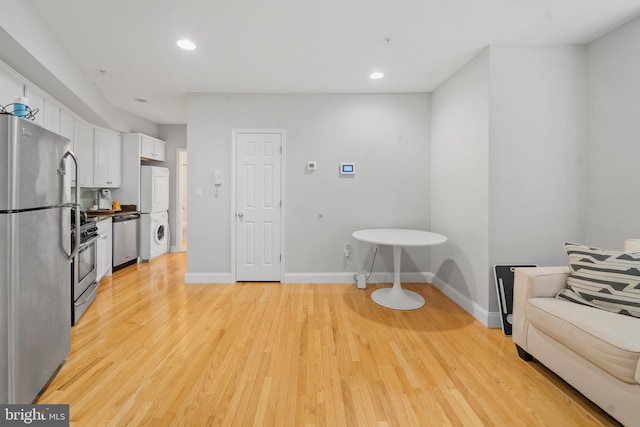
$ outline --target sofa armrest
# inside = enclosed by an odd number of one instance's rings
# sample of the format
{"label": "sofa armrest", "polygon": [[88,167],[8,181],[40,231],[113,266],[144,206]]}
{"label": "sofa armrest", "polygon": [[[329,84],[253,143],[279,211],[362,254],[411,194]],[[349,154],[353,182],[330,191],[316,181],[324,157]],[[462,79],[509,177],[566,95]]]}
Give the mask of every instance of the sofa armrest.
{"label": "sofa armrest", "polygon": [[528,298],[541,297],[554,297],[560,290],[566,286],[566,280],[570,271],[569,267],[565,266],[557,267],[535,267],[519,268],[515,269],[513,299],[513,323],[512,338],[517,345],[526,351],[527,349],[526,335],[528,326],[528,322],[526,316],[526,307]]}

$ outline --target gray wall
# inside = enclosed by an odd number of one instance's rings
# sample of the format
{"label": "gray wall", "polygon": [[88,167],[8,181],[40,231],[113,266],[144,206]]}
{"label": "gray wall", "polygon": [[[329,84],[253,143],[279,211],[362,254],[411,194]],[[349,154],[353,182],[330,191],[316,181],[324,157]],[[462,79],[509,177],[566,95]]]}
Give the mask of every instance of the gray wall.
{"label": "gray wall", "polygon": [[187,129],[186,125],[159,125],[159,133],[158,137],[166,142],[165,149],[165,161],[162,166],[170,169],[169,221],[171,233],[170,238],[170,249],[173,251],[180,251],[181,249],[176,240],[177,233],[176,232],[178,226],[177,221],[177,205],[176,201],[177,193],[177,148],[187,148]]}
{"label": "gray wall", "polygon": [[[306,95],[190,95],[188,117],[188,198],[189,212],[187,281],[229,281],[231,257],[231,137],[233,128],[286,129],[285,225],[285,267],[291,281],[302,281],[337,275],[344,281],[361,267],[369,249],[354,242],[350,234],[357,229],[375,227],[399,227],[429,229],[429,98],[428,94]],[[428,250],[408,251],[403,261],[404,271],[429,272]],[[341,161],[356,162],[356,175],[351,179],[339,178],[338,167]],[[376,262],[378,271],[392,267],[391,251],[382,251],[382,260]],[[214,197],[213,172],[221,169],[223,181],[219,197]],[[350,261],[343,258],[344,242],[352,243],[356,252]],[[309,160],[316,160],[319,168],[311,174],[304,168]],[[195,196],[195,187],[203,187],[203,197]]]}
{"label": "gray wall", "polygon": [[449,236],[450,240],[442,251],[433,250],[432,265],[436,285],[486,325],[499,326],[498,309],[492,266],[501,263],[567,264],[561,242],[582,239],[584,226],[586,155],[586,54],[584,46],[491,46],[441,85],[432,95],[432,228]]}
{"label": "gray wall", "polygon": [[[431,211],[432,229],[447,236],[449,240],[446,244],[432,249],[432,271],[437,276],[434,283],[466,309],[473,313],[488,306],[487,271],[489,256],[489,98],[489,51],[487,48],[435,90],[432,95],[431,148],[431,166],[432,170],[431,187]],[[482,313],[476,313],[476,317],[482,318]]]}
{"label": "gray wall", "polygon": [[588,46],[589,69],[589,143],[588,206],[586,243],[611,249],[621,249],[625,238],[640,238],[640,226],[638,220],[640,209],[640,168],[637,163],[640,158],[640,19],[636,19],[595,41]]}
{"label": "gray wall", "polygon": [[[490,166],[490,241],[490,264],[534,263],[541,265],[564,265],[567,261],[563,246],[564,241],[583,241],[586,199],[587,135],[587,62],[585,46],[491,46]],[[496,298],[492,298],[491,311],[498,309]]]}

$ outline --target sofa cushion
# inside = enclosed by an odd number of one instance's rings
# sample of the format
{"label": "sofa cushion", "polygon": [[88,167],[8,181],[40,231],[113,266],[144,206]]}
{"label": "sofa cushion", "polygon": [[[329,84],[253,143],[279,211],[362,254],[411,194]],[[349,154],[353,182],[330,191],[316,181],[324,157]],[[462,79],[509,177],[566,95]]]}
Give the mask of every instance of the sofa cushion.
{"label": "sofa cushion", "polygon": [[569,258],[570,274],[567,280],[567,287],[571,292],[562,292],[558,294],[559,298],[568,298],[574,302],[582,300],[605,310],[636,317],[640,317],[640,252],[628,253],[619,251],[605,250],[572,243],[565,243],[565,249]]}
{"label": "sofa cushion", "polygon": [[553,298],[530,298],[527,303],[527,318],[532,326],[550,336],[584,358],[622,381],[629,383],[638,383],[640,379],[639,365],[640,355],[640,319],[628,316],[623,316],[610,312]]}

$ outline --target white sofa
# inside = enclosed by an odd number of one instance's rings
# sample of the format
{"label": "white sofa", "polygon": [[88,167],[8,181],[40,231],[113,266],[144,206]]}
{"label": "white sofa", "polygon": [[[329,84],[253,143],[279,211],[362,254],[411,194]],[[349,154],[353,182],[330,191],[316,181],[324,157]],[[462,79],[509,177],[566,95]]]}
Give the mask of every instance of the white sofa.
{"label": "white sofa", "polygon": [[536,359],[559,376],[589,399],[626,426],[640,426],[640,318],[623,315],[555,298],[556,294],[566,286],[566,280],[570,272],[569,267],[516,268],[514,284],[513,321],[513,338],[520,357],[526,361]]}

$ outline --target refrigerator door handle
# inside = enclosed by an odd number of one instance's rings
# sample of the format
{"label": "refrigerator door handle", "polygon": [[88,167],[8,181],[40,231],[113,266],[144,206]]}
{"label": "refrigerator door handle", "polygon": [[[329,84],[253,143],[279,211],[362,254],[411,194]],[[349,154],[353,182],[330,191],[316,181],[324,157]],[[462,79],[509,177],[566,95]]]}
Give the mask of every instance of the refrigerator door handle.
{"label": "refrigerator door handle", "polygon": [[[63,250],[68,260],[72,260],[76,255],[80,247],[79,237],[80,227],[80,211],[79,207],[80,193],[80,188],[78,182],[78,160],[75,154],[71,151],[67,151],[62,157],[58,171],[59,174],[63,176],[67,173],[66,166],[66,158],[71,157],[75,164],[75,180],[76,184],[75,189],[75,216],[74,220],[75,228],[77,231],[77,235],[70,253],[68,255],[64,249],[64,241],[63,244]],[[64,225],[62,229],[65,229]],[[64,235],[62,238],[66,238]]]}

